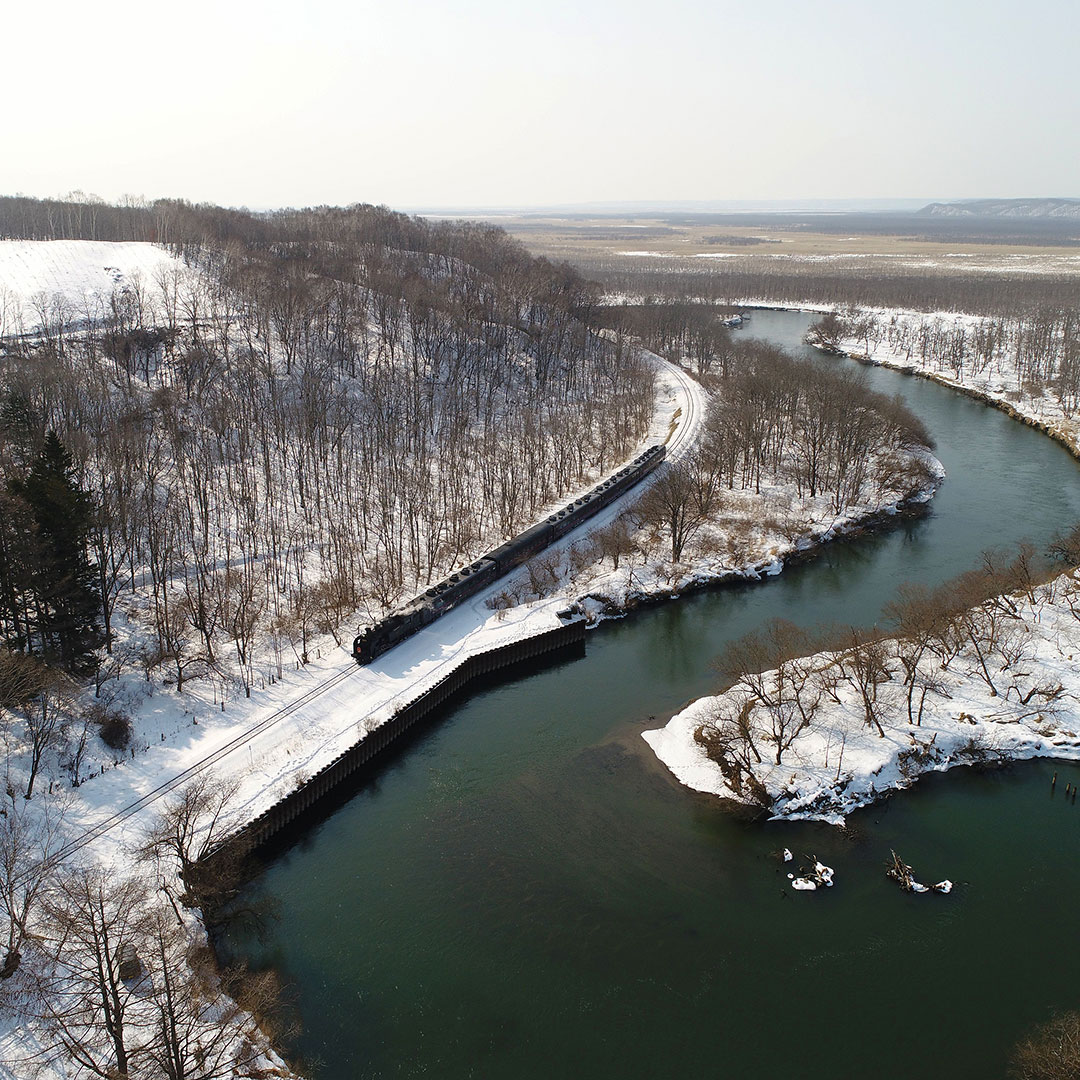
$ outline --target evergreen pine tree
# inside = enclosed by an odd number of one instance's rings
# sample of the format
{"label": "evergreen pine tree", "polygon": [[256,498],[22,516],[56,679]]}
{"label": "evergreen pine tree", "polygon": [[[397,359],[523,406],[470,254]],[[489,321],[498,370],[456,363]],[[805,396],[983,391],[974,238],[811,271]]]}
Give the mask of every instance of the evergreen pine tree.
{"label": "evergreen pine tree", "polygon": [[76,482],[71,456],[55,432],[48,432],[41,453],[25,480],[11,485],[30,508],[34,524],[35,550],[31,553],[33,589],[36,614],[33,638],[48,662],[75,674],[86,675],[96,667],[94,651],[101,641],[101,602],[95,588],[95,568],[88,558],[88,540],[93,508],[90,498]]}
{"label": "evergreen pine tree", "polygon": [[15,485],[11,484],[7,489],[0,489],[0,643],[20,653],[31,647],[33,633],[35,553],[37,549],[35,527],[32,513],[25,500],[14,491]]}

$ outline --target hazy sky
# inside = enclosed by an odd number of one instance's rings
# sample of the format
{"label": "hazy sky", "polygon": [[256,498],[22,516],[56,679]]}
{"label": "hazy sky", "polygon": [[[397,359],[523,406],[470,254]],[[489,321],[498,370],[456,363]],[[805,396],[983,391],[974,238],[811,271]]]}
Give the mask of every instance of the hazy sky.
{"label": "hazy sky", "polygon": [[124,194],[167,195],[256,207],[365,201],[405,207],[526,205],[592,201],[885,197],[1080,196],[1080,80],[1076,78],[1080,8],[1067,0],[908,0],[886,4],[871,0],[700,0],[587,0],[414,2],[161,2],[44,0],[6,7],[0,192],[55,196],[78,188],[111,199]]}

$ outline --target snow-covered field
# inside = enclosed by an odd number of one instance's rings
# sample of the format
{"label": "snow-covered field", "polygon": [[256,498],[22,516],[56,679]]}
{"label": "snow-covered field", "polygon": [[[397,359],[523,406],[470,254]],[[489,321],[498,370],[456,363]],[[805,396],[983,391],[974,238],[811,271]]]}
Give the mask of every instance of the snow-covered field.
{"label": "snow-covered field", "polygon": [[5,241],[0,244],[0,337],[37,331],[45,319],[53,319],[62,312],[66,321],[80,323],[96,316],[115,290],[129,288],[140,281],[149,286],[163,271],[187,269],[183,263],[163,248],[140,242],[114,242],[71,240],[49,241]]}

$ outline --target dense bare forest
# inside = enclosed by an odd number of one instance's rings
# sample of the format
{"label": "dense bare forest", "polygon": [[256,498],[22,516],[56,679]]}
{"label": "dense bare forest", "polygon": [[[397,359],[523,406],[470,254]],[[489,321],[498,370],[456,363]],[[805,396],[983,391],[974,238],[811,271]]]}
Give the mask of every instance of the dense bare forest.
{"label": "dense bare forest", "polygon": [[[699,455],[723,487],[760,491],[763,479],[793,483],[797,496],[831,495],[836,513],[860,501],[873,472],[879,489],[896,484],[896,473],[911,465],[907,457],[902,465],[894,452],[932,445],[927,430],[899,399],[891,400],[870,391],[856,368],[833,371],[790,356],[780,349],[750,337],[734,340],[713,306],[678,300],[653,300],[638,305],[624,304],[599,308],[593,318],[647,344],[650,349],[695,371],[712,393],[706,432]],[[843,333],[850,333],[856,323],[842,319]]]}
{"label": "dense bare forest", "polygon": [[[926,275],[927,287],[937,290],[937,311],[955,311],[958,315],[907,313],[873,311],[877,279],[848,275],[844,288],[833,291],[844,300],[815,324],[806,340],[830,352],[852,347],[868,356],[884,345],[894,356],[959,381],[997,382],[1014,401],[1048,399],[1068,418],[1080,408],[1080,313],[1075,284],[1033,276],[1004,287],[1001,313],[995,313],[994,293],[968,292],[971,281],[958,277]],[[598,307],[594,318],[638,338],[659,354],[678,358],[705,379],[717,374],[726,379],[738,365],[736,349],[723,317],[737,308],[734,302],[688,299],[684,295],[644,292],[643,299]],[[658,282],[648,270],[625,279],[635,297]],[[777,302],[796,302],[800,278],[796,273]],[[666,280],[666,289],[686,280],[677,275]]]}
{"label": "dense bare forest", "polygon": [[702,450],[727,487],[760,490],[763,478],[792,482],[799,498],[828,494],[836,514],[863,501],[867,489],[917,488],[926,475],[904,452],[933,444],[927,430],[901,401],[870,391],[857,370],[830,371],[793,358],[768,345],[752,341],[740,347],[739,364],[715,379],[718,391],[711,409]]}
{"label": "dense bare forest", "polygon": [[[312,632],[334,632],[357,607],[373,614],[518,529],[560,496],[629,455],[651,419],[653,371],[621,336],[596,333],[587,323],[594,291],[575,271],[532,259],[498,229],[460,224],[435,225],[367,206],[255,215],[175,203],[116,208],[0,199],[0,233],[158,239],[185,261],[80,312],[47,295],[36,299],[37,332],[9,337],[0,364],[4,411],[0,457],[11,508],[4,521],[1,628],[8,643],[58,658],[49,633],[51,606],[35,587],[39,516],[17,486],[39,466],[51,435],[72,460],[60,471],[94,510],[86,526],[113,664],[169,665],[176,683],[213,668],[221,639],[229,642],[246,688],[259,661],[267,674],[305,653]],[[111,650],[114,613],[124,594],[144,583],[155,645],[132,658]]]}
{"label": "dense bare forest", "polygon": [[684,303],[688,298],[720,305],[736,305],[747,300],[780,306],[806,304],[904,309],[927,312],[944,311],[1011,316],[1034,309],[1062,309],[1076,306],[1076,277],[1068,274],[1024,272],[1020,270],[977,273],[900,265],[887,258],[865,258],[857,260],[784,259],[750,255],[713,261],[705,268],[697,261],[674,259],[584,257],[573,260],[582,272],[601,282],[610,293],[635,298],[651,296]]}

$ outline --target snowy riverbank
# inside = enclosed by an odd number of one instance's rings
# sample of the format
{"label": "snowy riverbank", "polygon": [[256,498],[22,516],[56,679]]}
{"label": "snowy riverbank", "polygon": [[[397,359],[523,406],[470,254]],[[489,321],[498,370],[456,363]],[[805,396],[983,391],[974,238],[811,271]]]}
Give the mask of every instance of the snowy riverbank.
{"label": "snowy riverbank", "polygon": [[[926,378],[996,407],[1021,422],[1039,428],[1080,459],[1080,420],[1075,409],[1066,408],[1055,393],[1052,379],[1039,383],[1026,376],[1002,344],[992,360],[976,356],[978,335],[1000,334],[1000,321],[988,316],[943,311],[929,312],[887,308],[863,308],[857,313],[874,321],[874,329],[869,335],[850,333],[837,340],[835,348],[826,348],[821,351],[873,366],[881,366]],[[790,311],[823,316],[836,312],[833,306],[810,302],[781,305],[759,298],[748,298],[734,305],[744,310]],[[744,329],[753,336],[753,321],[749,319]],[[932,341],[936,340],[938,355],[934,355]],[[951,353],[951,360],[940,354]]]}
{"label": "snowy riverbank", "polygon": [[825,498],[800,498],[786,485],[763,485],[762,493],[727,492],[724,513],[704,530],[685,559],[675,564],[657,555],[663,543],[654,536],[642,551],[621,561],[618,567],[595,564],[573,576],[565,593],[590,622],[622,616],[643,603],[672,599],[689,591],[726,583],[758,580],[781,573],[786,563],[809,556],[819,547],[834,540],[890,524],[900,514],[915,512],[932,499],[946,473],[940,462],[928,451],[911,451],[910,458],[922,475],[918,483],[908,490],[888,489],[836,515]]}
{"label": "snowy riverbank", "polygon": [[[86,864],[127,872],[163,802],[186,781],[208,772],[237,790],[230,807],[230,823],[239,824],[266,809],[350,745],[379,726],[400,705],[452,670],[467,656],[540,633],[557,624],[569,601],[578,600],[586,617],[605,617],[653,597],[672,596],[702,583],[778,573],[785,560],[884,515],[894,515],[905,500],[930,498],[941,470],[929,461],[917,491],[875,489],[872,497],[836,516],[825,499],[801,500],[789,489],[765,485],[761,494],[731,493],[722,519],[704,531],[684,562],[670,566],[649,553],[664,543],[660,536],[610,570],[602,559],[559,582],[549,594],[506,607],[488,606],[507,585],[501,582],[361,671],[330,637],[309,644],[310,662],[263,670],[247,697],[235,686],[209,680],[187,680],[182,693],[155,674],[151,680],[132,659],[101,688],[108,706],[131,717],[133,736],[128,751],[112,752],[96,744],[86,751],[81,782],[72,795],[63,828],[63,843]],[[706,405],[700,387],[674,366],[662,366],[655,417],[646,442],[667,440],[670,458],[676,461],[695,443]],[[608,509],[581,533],[568,536],[557,553],[568,569],[590,533],[610,526],[634,496]],[[13,1027],[0,1041],[0,1059],[25,1061],[27,1031]],[[118,641],[135,658],[139,619],[118,613]],[[9,778],[14,785],[25,784],[25,762],[19,757],[19,740],[11,738],[8,748]]]}
{"label": "snowy riverbank", "polygon": [[[987,333],[995,321],[981,316],[942,312],[929,314],[871,308],[867,313],[884,329],[869,337],[847,336],[839,342],[839,354],[867,364],[883,366],[923,377],[966,394],[1004,411],[1015,419],[1040,429],[1080,459],[1080,422],[1074,410],[1065,406],[1061,395],[1055,394],[1052,380],[1034,381],[1003,354],[988,362],[973,359],[971,343],[980,332]],[[951,363],[919,349],[915,343],[935,336],[939,339],[953,338],[956,356]]]}
{"label": "snowy riverbank", "polygon": [[[864,658],[822,652],[762,675],[763,694],[784,702],[775,716],[743,681],[724,694],[695,701],[661,728],[643,733],[643,738],[680,781],[692,789],[763,809],[776,818],[819,820],[841,825],[849,812],[912,784],[923,773],[964,765],[996,763],[1039,757],[1080,760],[1080,575],[1071,572],[1007,604],[989,601],[971,642],[951,653],[966,628],[941,628],[941,639],[928,642],[914,669],[913,722],[908,719],[909,671],[917,644],[889,641],[879,661],[868,714]],[[803,727],[799,707],[791,680],[798,680],[801,703],[811,718]]]}
{"label": "snowy riverbank", "polygon": [[[745,681],[721,695],[699,699],[658,729],[642,735],[681,783],[696,790],[762,808],[775,817],[816,819],[841,824],[849,812],[914,782],[921,773],[965,765],[1043,757],[1080,758],[1080,657],[1076,573],[1069,573],[1015,600],[990,601],[968,613],[968,628],[944,627],[937,647],[927,646],[912,667],[912,638],[886,642],[871,686],[865,681],[866,656],[824,652],[797,660],[794,673],[778,668],[762,676],[756,697]],[[876,340],[845,338],[836,351],[860,361],[906,371],[967,393],[1046,433],[1080,458],[1080,426],[1048,389],[1033,388],[1001,361],[973,371],[961,363],[952,368],[888,343],[928,332],[970,334],[987,321],[974,316],[883,311],[870,313],[891,329]],[[767,686],[783,686],[791,676],[805,681],[805,701],[766,706]],[[909,722],[909,703],[914,694],[916,722]],[[804,725],[800,704],[813,714]],[[795,721],[784,710],[800,712]]]}

